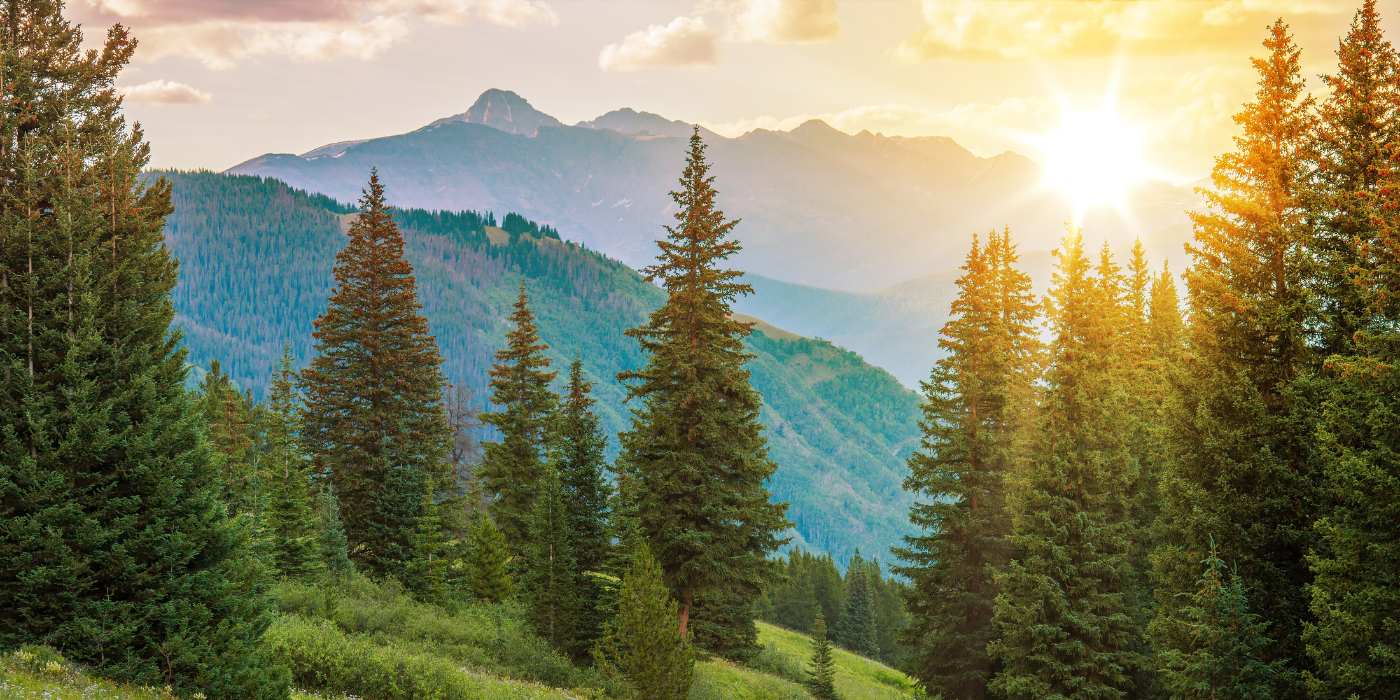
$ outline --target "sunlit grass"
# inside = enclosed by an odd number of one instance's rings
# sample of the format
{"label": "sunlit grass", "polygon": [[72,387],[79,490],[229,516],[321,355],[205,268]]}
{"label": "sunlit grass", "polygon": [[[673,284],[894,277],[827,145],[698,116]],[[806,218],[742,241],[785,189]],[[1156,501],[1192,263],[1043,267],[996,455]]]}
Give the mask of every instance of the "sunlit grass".
{"label": "sunlit grass", "polygon": [[[836,670],[835,683],[838,693],[847,700],[903,700],[916,697],[914,683],[908,676],[879,662],[865,658],[838,648],[834,649]],[[760,622],[758,626],[760,643],[773,653],[785,657],[788,665],[796,664],[805,674],[813,651],[812,641],[808,636]]]}

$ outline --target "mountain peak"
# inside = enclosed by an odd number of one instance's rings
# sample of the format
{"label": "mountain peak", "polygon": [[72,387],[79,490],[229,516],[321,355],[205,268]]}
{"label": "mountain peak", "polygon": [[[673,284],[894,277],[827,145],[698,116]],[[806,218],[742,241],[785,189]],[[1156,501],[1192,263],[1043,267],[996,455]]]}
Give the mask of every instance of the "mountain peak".
{"label": "mountain peak", "polygon": [[492,88],[483,92],[466,112],[435,121],[424,128],[431,128],[446,123],[461,122],[482,124],[505,132],[533,137],[541,126],[564,126],[557,119],[534,108],[528,101],[511,91]]}

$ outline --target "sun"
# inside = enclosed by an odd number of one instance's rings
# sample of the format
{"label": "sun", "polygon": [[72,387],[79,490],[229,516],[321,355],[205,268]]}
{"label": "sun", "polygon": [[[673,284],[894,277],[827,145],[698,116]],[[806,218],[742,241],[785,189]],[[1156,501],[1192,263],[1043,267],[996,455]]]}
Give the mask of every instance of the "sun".
{"label": "sun", "polygon": [[1130,126],[1115,114],[1110,103],[1094,111],[1082,112],[1066,107],[1062,109],[1061,126],[1055,133],[1035,139],[1046,158],[1045,165],[1048,183],[1065,191],[1074,201],[1076,219],[1089,205],[1104,202],[1122,204],[1126,188],[1152,176],[1155,172],[1144,160],[1142,154],[1143,129]]}

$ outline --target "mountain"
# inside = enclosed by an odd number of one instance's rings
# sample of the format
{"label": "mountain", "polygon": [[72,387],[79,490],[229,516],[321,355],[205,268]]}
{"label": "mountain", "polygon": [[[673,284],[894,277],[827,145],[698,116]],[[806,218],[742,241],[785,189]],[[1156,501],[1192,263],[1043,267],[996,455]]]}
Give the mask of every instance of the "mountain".
{"label": "mountain", "polygon": [[[395,210],[417,281],[424,310],[443,356],[448,381],[474,387],[479,401],[487,397],[486,376],[494,352],[503,346],[510,307],[522,282],[527,285],[543,336],[556,369],[579,355],[593,383],[603,428],[612,435],[628,426],[629,417],[615,373],[640,366],[645,358],[623,330],[640,325],[664,300],[664,292],[628,266],[570,241],[502,231],[493,213]],[[303,367],[312,353],[311,328],[333,286],[331,271],[354,209],[329,197],[299,191],[279,181],[257,177],[165,171],[152,174],[172,181],[175,211],[167,221],[166,242],[180,262],[180,278],[173,295],[190,362],[200,369],[217,359],[238,384],[260,397],[285,343]],[[843,563],[857,547],[868,555],[885,552],[911,530],[906,519],[910,498],[901,488],[905,459],[917,441],[918,397],[888,373],[828,341],[806,338],[760,321],[746,344],[755,357],[748,365],[754,386],[765,396],[761,417],[778,470],[770,484],[775,499],[788,501],[795,545],[833,553]]]}
{"label": "mountain", "polygon": [[[962,258],[972,233],[1009,226],[1025,250],[1048,250],[1058,242],[1071,203],[1057,191],[1044,187],[1044,171],[1030,159],[1012,152],[980,158],[947,138],[846,134],[814,119],[786,132],[757,129],[733,139],[704,131],[722,209],[742,221],[737,232],[746,247],[733,260],[737,268],[786,282],[851,291],[871,290],[943,270]],[[682,170],[689,125],[653,114],[623,108],[573,126],[563,125],[514,93],[490,89],[466,111],[408,133],[337,144],[298,155],[268,153],[232,167],[227,173],[263,175],[344,201],[354,200],[371,167],[377,166],[395,205],[422,209],[514,211],[559,230],[562,235],[637,268],[654,256],[654,243],[676,210],[669,196]],[[1137,235],[1181,222],[1181,190],[1159,182],[1152,195],[1123,211],[1104,206],[1087,213],[1086,229],[1108,235],[1117,245]]]}

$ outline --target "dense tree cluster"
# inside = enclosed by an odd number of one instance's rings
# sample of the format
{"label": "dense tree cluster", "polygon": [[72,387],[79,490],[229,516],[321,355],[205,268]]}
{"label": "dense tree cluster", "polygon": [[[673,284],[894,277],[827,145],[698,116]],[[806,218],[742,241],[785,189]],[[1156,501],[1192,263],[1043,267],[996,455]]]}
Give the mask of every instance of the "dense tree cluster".
{"label": "dense tree cluster", "polygon": [[[1217,159],[1203,211],[1195,213],[1183,319],[1173,277],[1151,274],[1139,243],[1125,270],[1104,247],[1095,262],[1073,223],[1057,252],[1058,269],[1043,305],[1033,303],[1006,232],[972,248],[942,345],[949,351],[925,385],[925,438],[906,485],[926,498],[910,514],[926,531],[899,550],[912,622],[902,640],[914,648],[909,668],[929,692],[947,698],[1306,698],[1388,698],[1400,691],[1400,601],[1396,498],[1400,477],[1395,458],[1396,276],[1400,242],[1393,233],[1400,218],[1400,81],[1394,49],[1381,35],[1375,4],[1367,0],[1338,49],[1338,72],[1322,78],[1329,91],[1319,103],[1307,94],[1296,47],[1282,20],[1269,28],[1256,98],[1237,115],[1236,150]],[[1040,349],[1035,321],[1048,324],[1050,344]]]}

